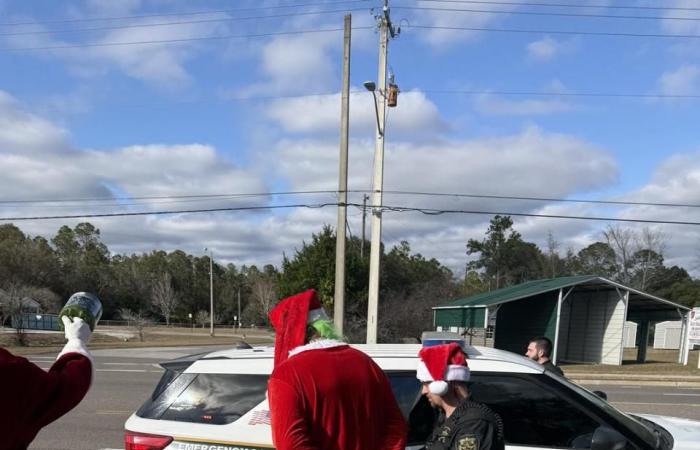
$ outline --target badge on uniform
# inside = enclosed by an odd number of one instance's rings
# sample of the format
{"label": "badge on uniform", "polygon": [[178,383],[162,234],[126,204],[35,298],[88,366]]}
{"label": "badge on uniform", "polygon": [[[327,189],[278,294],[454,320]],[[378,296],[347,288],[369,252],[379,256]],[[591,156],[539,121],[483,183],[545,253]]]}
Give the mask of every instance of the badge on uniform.
{"label": "badge on uniform", "polygon": [[457,447],[458,450],[479,450],[479,443],[478,438],[474,435],[469,435],[459,439]]}

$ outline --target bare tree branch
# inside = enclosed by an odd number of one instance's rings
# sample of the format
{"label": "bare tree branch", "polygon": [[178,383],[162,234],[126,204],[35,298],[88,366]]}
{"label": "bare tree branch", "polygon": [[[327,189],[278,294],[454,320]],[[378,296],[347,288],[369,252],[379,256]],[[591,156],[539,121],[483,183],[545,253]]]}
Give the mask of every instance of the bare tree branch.
{"label": "bare tree branch", "polygon": [[172,276],[167,272],[166,272],[156,279],[152,289],[152,304],[165,319],[167,325],[169,325],[172,314],[179,302],[179,298],[172,284]]}

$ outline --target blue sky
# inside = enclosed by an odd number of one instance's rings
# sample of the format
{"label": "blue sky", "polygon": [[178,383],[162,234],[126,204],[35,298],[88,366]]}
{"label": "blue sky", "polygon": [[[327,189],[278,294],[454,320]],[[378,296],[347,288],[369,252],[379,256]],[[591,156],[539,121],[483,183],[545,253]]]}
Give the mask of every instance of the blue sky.
{"label": "blue sky", "polygon": [[[382,1],[274,1],[82,0],[25,2],[0,0],[0,137],[1,201],[52,200],[45,203],[0,203],[1,217],[255,206],[335,201],[333,195],[274,196],[277,191],[337,190],[342,31],[303,33],[310,30],[340,29],[346,11],[353,13],[351,124],[349,189],[370,189],[375,117],[370,95],[362,90],[362,81],[377,79],[377,37],[371,12]],[[686,36],[700,34],[700,5],[691,0],[591,1],[570,3],[585,7],[546,7],[520,2],[492,2],[391,0],[393,20],[402,27],[400,36],[390,42],[389,64],[402,91],[397,108],[389,111],[385,168],[385,190],[561,198],[626,199],[641,202],[700,203],[700,150],[697,123],[700,95],[700,39]],[[222,262],[276,264],[326,223],[335,224],[334,208],[91,219],[112,251],[121,253],[180,248],[196,254],[210,246]],[[466,261],[464,242],[484,235],[489,215],[424,216],[417,213],[386,213],[383,238],[389,245],[408,239],[413,249],[461,271]],[[414,207],[697,221],[693,208],[597,207],[593,205],[386,195],[385,203]],[[560,251],[580,248],[602,238],[603,222],[554,219],[518,218],[515,226],[529,239],[543,245],[550,231],[560,243]],[[699,243],[696,226],[654,225],[665,236],[667,260],[693,268]],[[63,224],[76,224],[78,219],[16,221],[25,232],[50,236]],[[185,199],[181,196],[254,193],[269,195],[220,199]],[[359,234],[361,212],[351,207],[349,231]],[[599,35],[594,33],[664,35],[660,37]],[[95,202],[56,202],[88,198],[103,199]],[[635,97],[600,96],[596,94],[639,94]],[[358,192],[349,200],[362,202]],[[535,32],[497,32],[505,29]]]}

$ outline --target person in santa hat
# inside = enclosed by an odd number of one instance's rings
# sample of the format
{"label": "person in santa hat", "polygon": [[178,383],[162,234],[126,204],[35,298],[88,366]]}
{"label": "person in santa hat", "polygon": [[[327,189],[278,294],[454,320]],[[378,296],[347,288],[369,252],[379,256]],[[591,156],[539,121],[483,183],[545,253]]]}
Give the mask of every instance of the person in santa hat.
{"label": "person in santa hat", "polygon": [[91,333],[89,326],[80,318],[71,318],[62,316],[67,342],[48,372],[44,370],[22,357],[15,356],[0,347],[0,385],[3,389],[0,413],[0,448],[4,450],[26,450],[42,427],[54,421],[75,407],[83,398],[89,389],[93,376],[93,367],[92,358],[87,346]]}
{"label": "person in santa hat", "polygon": [[321,306],[315,291],[310,290],[283,300],[268,315],[276,332],[274,364],[268,387],[273,442],[277,450],[404,450],[407,437],[407,425],[391,389],[388,378],[371,358],[341,341]]}
{"label": "person in santa hat", "polygon": [[422,383],[421,393],[426,396],[431,406],[441,411],[435,427],[426,444],[426,450],[500,450],[504,449],[503,428],[501,418],[485,405],[469,400],[470,393],[467,383],[471,377],[465,354],[460,346],[455,342],[446,344],[422,348],[419,353],[419,362],[417,370],[417,377]]}

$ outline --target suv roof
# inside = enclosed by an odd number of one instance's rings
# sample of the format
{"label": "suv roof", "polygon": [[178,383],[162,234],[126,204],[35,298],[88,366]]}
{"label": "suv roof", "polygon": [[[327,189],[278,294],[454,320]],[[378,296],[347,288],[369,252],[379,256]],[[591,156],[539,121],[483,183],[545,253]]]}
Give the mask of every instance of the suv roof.
{"label": "suv roof", "polygon": [[[161,364],[164,368],[174,370],[184,370],[188,372],[219,373],[270,373],[272,369],[272,362],[274,355],[274,348],[270,346],[261,346],[248,349],[241,349],[233,348],[195,355],[167,362]],[[463,346],[467,354],[469,366],[472,370],[483,371],[537,373],[542,373],[545,368],[523,356],[509,352],[492,348],[473,346]],[[422,346],[418,344],[351,344],[351,346],[369,355],[385,370],[415,370],[418,353]],[[229,362],[236,360],[235,366]]]}

